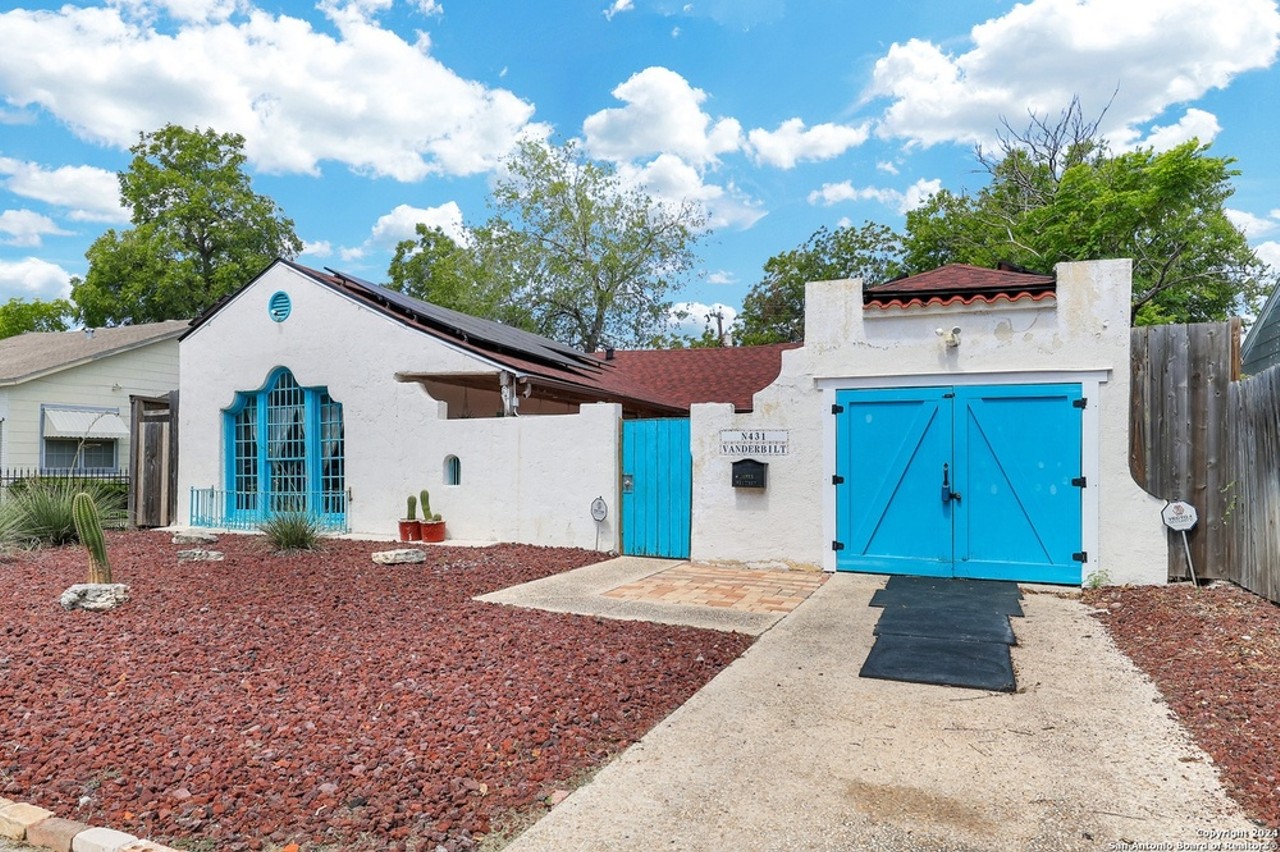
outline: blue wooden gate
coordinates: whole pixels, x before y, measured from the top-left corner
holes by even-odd
[[[1076,584],[1081,581],[1081,487],[1082,400],[1079,385],[1031,385],[844,391],[837,393],[837,541],[837,568],[843,570]]]
[[[689,558],[690,544],[692,466],[689,423],[687,419],[624,420],[622,435],[621,549],[624,554],[672,558]]]

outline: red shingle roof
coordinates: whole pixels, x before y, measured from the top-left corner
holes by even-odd
[[[884,309],[920,306],[935,306],[1029,300],[1038,301],[1055,297],[1056,281],[1054,276],[1028,273],[1004,267],[991,269],[964,264],[950,264],[933,270],[864,289],[864,307]]]
[[[797,342],[756,346],[662,350],[636,350],[616,351],[612,360],[617,375],[646,396],[686,409],[692,404],[702,402],[732,403],[738,411],[751,411],[754,394],[774,381],[780,373],[782,352],[802,346]],[[604,353],[596,353],[597,357],[604,358]]]

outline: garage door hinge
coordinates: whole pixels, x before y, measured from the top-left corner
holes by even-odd
[[[844,412],[844,406],[839,404],[833,404],[831,407],[831,412],[834,416]]]
[[[1081,476],[1082,477],[1073,478],[1071,481],[1071,485],[1077,487],[1087,487],[1087,477]]]
[[[844,477],[837,474],[832,476],[832,484],[835,485],[843,484],[845,481]]]
[[[1088,399],[1084,397],[1073,401],[1073,407],[1083,409],[1087,408]]]
[[[832,541],[832,551],[839,551],[843,550],[845,546],[843,542],[837,541]]]
[[[1075,561],[1083,563],[1087,563],[1088,559],[1088,555],[1087,552],[1076,552],[1078,553],[1073,553],[1072,558]]]

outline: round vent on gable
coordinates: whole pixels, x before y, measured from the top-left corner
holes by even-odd
[[[269,314],[272,320],[276,322],[284,322],[290,314],[291,310],[291,300],[287,293],[282,291],[278,291],[270,297],[268,308]]]

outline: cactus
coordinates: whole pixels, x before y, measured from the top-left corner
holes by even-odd
[[[423,489],[420,493],[420,497],[424,519],[431,520],[433,517],[430,507],[430,502],[429,492],[427,489]]]
[[[112,577],[107,555],[105,538],[102,528],[98,510],[92,498],[88,493],[80,492],[74,496],[72,504],[72,517],[79,541],[87,548],[90,559],[90,564],[87,582],[93,584],[112,583]]]
[[[407,520],[415,520],[416,518],[417,498],[411,494],[407,499],[407,512],[405,518]]]

